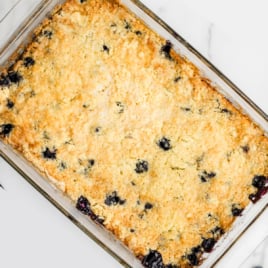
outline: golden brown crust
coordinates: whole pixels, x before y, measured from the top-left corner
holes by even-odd
[[[254,175],[268,176],[268,139],[255,124],[235,108],[204,79],[200,75],[195,66],[169,49],[169,44],[153,32],[115,1],[92,0],[81,3],[75,0],[69,0],[36,30],[36,38],[26,49],[21,60],[12,68],[24,78],[18,83],[11,83],[0,90],[0,125],[12,123],[14,127],[9,135],[3,135],[6,141],[19,151],[42,172],[48,175],[75,202],[81,195],[90,200],[92,210],[103,219],[105,227],[117,236],[138,256],[147,254],[150,249],[160,252],[165,263],[179,264],[185,267],[189,265],[188,255],[193,247],[201,244],[204,238],[219,237],[211,231],[217,227],[227,232],[235,218],[232,214],[232,207],[243,208],[249,204],[248,196],[257,190],[251,185]],[[123,200],[122,204],[108,205],[104,202],[114,192]],[[135,171],[138,161],[147,160],[149,170]],[[164,151],[159,141],[165,137],[171,147]],[[35,63],[25,67],[25,57],[31,57]],[[14,107],[6,107],[7,100],[12,100]],[[44,157],[46,151],[52,155],[51,159]],[[151,208],[145,209],[146,202],[152,204]]]

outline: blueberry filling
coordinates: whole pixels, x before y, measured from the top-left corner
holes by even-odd
[[[146,201],[144,208],[146,209],[144,210],[149,210],[153,208],[153,205],[151,203],[147,202]]]
[[[205,169],[200,175],[199,173],[199,177],[202,182],[207,182],[212,178],[216,176],[216,173],[214,172],[207,172]]]
[[[14,102],[9,99],[7,99],[7,103],[6,106],[10,109],[12,109],[14,106]]]
[[[104,44],[103,47],[103,51],[108,53],[108,55],[110,50],[108,46]]]
[[[90,168],[94,166],[95,162],[95,160],[94,159],[90,159],[89,161],[88,159],[88,167]]]
[[[268,177],[267,177],[263,175],[255,175],[252,181],[252,185],[256,188],[257,188],[257,192],[249,195],[249,199],[254,203],[256,203],[261,197],[267,193],[268,189]]]
[[[204,250],[206,252],[211,252],[216,242],[217,241],[213,238],[207,238],[209,239],[204,239],[201,244],[201,246]]]
[[[213,235],[215,237],[219,237],[224,234],[224,231],[221,227],[217,226],[210,231]]]
[[[1,74],[0,79],[0,86],[9,86],[10,85],[10,81],[7,75],[6,77],[4,74]]]
[[[258,189],[260,189],[264,187],[267,182],[268,178],[262,175],[258,175],[254,176],[254,177],[252,181],[252,185]]]
[[[8,73],[8,77],[11,83],[18,83],[22,80],[22,76],[16,71],[12,71]]]
[[[238,205],[234,204],[233,203],[231,210],[233,216],[238,217],[236,216],[241,216],[241,212],[242,213],[244,209],[239,207]]]
[[[152,250],[150,249],[148,254],[142,259],[142,264],[147,268],[164,268],[164,266],[162,256],[157,250]]]
[[[233,113],[231,111],[225,108],[219,110],[221,111],[219,112],[229,114],[231,115]]]
[[[268,189],[268,177],[267,177],[260,175],[256,175],[253,179],[252,185],[257,188],[257,192],[249,195],[249,199],[254,203],[256,203],[261,197],[267,193]]]
[[[43,32],[43,35],[49,39],[51,39],[53,34],[52,31],[46,30]]]
[[[131,228],[130,231],[132,233],[136,232],[134,231],[136,230]]]
[[[202,249],[200,245],[197,246],[192,248],[191,251],[192,253],[197,254],[202,252]]]
[[[95,130],[96,133],[100,133],[101,129],[101,127],[96,127]]]
[[[180,79],[181,81],[181,77],[179,76],[175,78],[174,81],[176,84]]]
[[[88,0],[80,0],[80,3],[83,3],[87,1]]]
[[[56,159],[56,151],[57,151],[56,149],[52,149],[52,150],[47,147],[46,148],[42,153],[42,154],[44,158],[53,160]]]
[[[124,198],[124,200],[119,197],[116,191],[114,191],[110,194],[106,195],[106,198],[104,202],[107,206],[115,206],[119,204],[119,205],[123,205],[126,201]]]
[[[180,267],[174,264],[168,264],[163,267],[165,268],[178,268]]]
[[[5,124],[0,125],[0,135],[4,137],[7,137],[13,129],[14,127],[14,125],[9,123]]]
[[[187,107],[181,107],[181,110],[187,112],[191,111],[191,108]]]
[[[31,57],[26,57],[25,59],[24,57],[24,62],[23,63],[25,67],[29,67],[34,65],[35,64],[35,60]]]
[[[138,160],[137,164],[136,162],[136,167],[135,169],[136,173],[140,174],[148,171],[149,167],[149,165],[147,161],[145,160]]]
[[[172,148],[170,143],[170,139],[165,138],[167,137],[163,137],[157,142],[159,143],[157,143],[159,147],[165,151],[170,150]]]
[[[86,215],[90,215],[91,213],[90,203],[87,198],[83,197],[85,196],[80,196],[77,201],[76,208],[84,214]]]
[[[135,34],[138,36],[141,36],[142,34],[142,32],[138,30],[136,32],[135,30]]]
[[[170,41],[166,41],[166,44],[162,46],[160,51],[167,59],[172,60],[172,58],[170,54],[172,47],[172,45]]]
[[[131,30],[132,28],[131,24],[129,22],[125,21],[125,26],[123,27],[127,30]]]
[[[103,224],[104,220],[95,214],[91,209],[91,205],[87,198],[81,195],[78,199],[76,204],[76,208],[84,214],[90,216],[91,219],[98,223]]]
[[[242,149],[244,153],[248,153],[250,149],[248,145],[244,145],[246,146],[241,146]]]
[[[186,257],[191,265],[196,266],[194,265],[198,265],[199,261],[198,260],[198,256],[197,258],[196,254],[192,253],[190,255],[189,253]]]

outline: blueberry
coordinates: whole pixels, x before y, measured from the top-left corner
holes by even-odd
[[[104,44],[103,47],[103,51],[107,52],[109,55],[109,50],[110,50],[108,46]]]
[[[141,36],[142,34],[142,32],[138,30],[136,32],[135,30],[135,34],[138,36]]]
[[[149,165],[147,161],[145,160],[138,160],[137,164],[136,162],[136,167],[135,169],[136,173],[140,174],[141,173],[147,172],[149,168]]]
[[[249,199],[254,203],[255,203],[259,200],[260,200],[262,196],[266,194],[268,191],[268,186],[265,185],[263,188],[258,189],[256,193],[255,194],[251,194],[249,195]]]
[[[0,86],[9,86],[10,85],[10,81],[7,75],[6,77],[4,74],[1,74],[0,79]]]
[[[90,168],[94,166],[95,162],[95,160],[94,159],[90,159],[89,161],[88,159],[88,167]]]
[[[43,35],[49,39],[51,39],[53,34],[52,31],[46,30],[43,32]]]
[[[83,3],[87,1],[88,0],[80,0],[80,3]]]
[[[190,264],[194,266],[197,265],[198,265],[199,262],[197,257],[196,254],[192,253],[190,255],[189,253],[186,257],[190,263]]]
[[[129,30],[133,29],[132,28],[131,24],[127,21],[123,21],[125,22],[125,24],[124,28],[129,31]]]
[[[175,78],[174,81],[176,84],[180,79],[181,81],[181,77],[179,76]]]
[[[146,201],[144,208],[147,210],[149,210],[153,208],[153,205],[151,203],[147,202]]]
[[[101,127],[96,127],[95,130],[96,133],[100,133],[101,129]]]
[[[43,157],[47,159],[52,159],[52,160],[56,159],[56,151],[58,150],[54,149],[52,150],[47,147],[46,147],[45,151],[42,152]]]
[[[104,220],[105,219],[101,218],[94,213],[91,209],[91,205],[87,198],[81,195],[78,199],[76,204],[76,208],[84,214],[90,216],[91,219],[96,222],[100,224],[103,224]]]
[[[172,58],[170,54],[172,47],[172,46],[171,42],[167,40],[165,45],[162,46],[160,51],[162,55],[163,53],[164,55],[167,59],[172,60]]]
[[[22,80],[22,76],[18,73],[20,72],[14,71],[10,71],[8,74],[8,76],[9,80],[13,83],[18,83]]]
[[[165,268],[178,268],[180,267],[174,264],[168,264],[163,267]]]
[[[264,187],[268,179],[268,178],[262,175],[255,175],[252,181],[252,185],[257,188],[260,189]]]
[[[216,173],[214,172],[207,172],[205,169],[200,175],[199,173],[199,177],[202,182],[205,182],[210,181],[208,180],[216,176]]]
[[[195,247],[194,247],[191,249],[192,253],[197,254],[201,252],[201,246],[199,245]]]
[[[142,264],[147,268],[164,268],[163,260],[161,254],[156,250],[152,250],[150,249],[148,254],[142,259]]]
[[[258,195],[254,194],[251,194],[247,197],[254,203],[256,203],[260,198]]]
[[[244,145],[246,146],[241,146],[242,149],[244,153],[248,153],[250,149],[248,145]]]
[[[8,136],[13,129],[14,127],[14,125],[10,123],[6,123],[8,124],[4,124],[0,125],[0,135],[6,137]]]
[[[239,208],[238,205],[234,204],[233,204],[231,209],[232,215],[236,217],[237,216],[241,216],[241,214],[244,209],[243,208]]]
[[[10,109],[12,109],[14,106],[14,102],[9,99],[7,99],[7,103],[6,106]]]
[[[163,137],[157,142],[159,143],[157,143],[159,147],[165,151],[170,150],[172,148],[170,143],[170,139],[165,138],[167,137]]]
[[[226,108],[224,108],[219,111],[222,113],[230,114],[231,116],[232,112]]]
[[[134,231],[136,230],[131,228],[130,231],[132,233],[136,232]]]
[[[35,60],[31,57],[28,57],[24,58],[24,63],[23,63],[25,67],[29,67],[34,65],[35,64]]]
[[[104,202],[107,206],[112,206],[112,205],[114,206],[120,204],[118,205],[122,205],[127,201],[122,199],[118,196],[118,195],[116,191],[114,191],[110,194],[106,195],[106,198]]]
[[[90,215],[91,213],[90,203],[87,198],[81,195],[78,199],[76,204],[76,208],[84,214],[86,215]]]
[[[218,237],[224,234],[224,231],[221,227],[217,226],[210,231],[213,235],[214,236]]]
[[[204,250],[206,252],[211,252],[211,251],[213,248],[216,242],[217,241],[213,238],[207,238],[209,239],[204,239],[201,244],[201,246]]]
[[[181,110],[187,112],[191,111],[191,108],[187,107],[181,107]]]

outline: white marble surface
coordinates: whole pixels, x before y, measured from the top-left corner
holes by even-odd
[[[250,0],[223,1],[207,0],[200,1],[194,0],[144,0],[142,1],[154,11],[169,24],[236,84],[268,114],[268,63],[268,18],[267,14],[268,6],[267,0],[254,1]],[[29,268],[62,267],[68,268],[75,267],[122,267],[102,249],[92,241],[36,191],[6,163],[0,157],[0,182],[4,187],[0,192],[0,267],[7,268],[25,267]],[[268,209],[262,215],[227,255],[223,262],[219,263],[217,267],[225,268],[232,267],[250,268],[261,264],[258,258],[249,259],[245,260],[249,254],[268,234]],[[11,5],[17,1],[0,0],[0,20],[4,16],[7,5]],[[6,32],[0,32],[0,41],[15,23],[17,19],[15,15],[5,28]],[[22,13],[33,5],[34,1],[30,0],[20,8]],[[268,267],[268,263],[262,263],[263,267]]]

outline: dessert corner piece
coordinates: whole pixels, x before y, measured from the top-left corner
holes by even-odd
[[[12,146],[41,172],[46,175],[68,196],[75,202],[78,210],[113,233],[118,239],[124,242],[145,267],[190,267],[200,265],[204,252],[211,252],[221,236],[230,229],[234,220],[243,215],[244,209],[248,204],[257,202],[268,190],[268,140],[260,128],[238,110],[209,84],[189,61],[175,53],[172,43],[161,38],[115,0],[68,0],[35,30],[35,37],[13,65],[0,74],[0,138]]]

